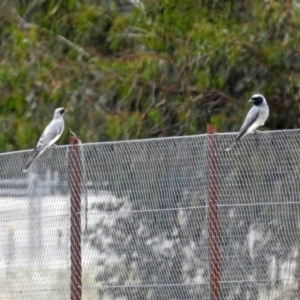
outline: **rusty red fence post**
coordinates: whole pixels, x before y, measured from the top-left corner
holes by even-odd
[[[78,144],[79,142],[76,136],[71,136],[70,139],[69,160],[69,182],[71,198],[70,199],[70,213],[71,217],[70,240],[71,268],[71,300],[82,300],[82,276],[81,253],[81,187],[82,167],[80,159],[80,150]]]
[[[220,264],[219,241],[219,227],[218,204],[218,167],[217,146],[217,142],[216,127],[213,125],[207,125],[208,141],[208,149],[207,147],[208,155],[209,185],[209,230],[210,252],[210,280],[211,300],[220,300]]]

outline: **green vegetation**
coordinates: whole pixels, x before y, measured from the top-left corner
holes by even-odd
[[[249,106],[246,101],[255,92],[263,93],[269,102],[272,114],[266,125],[270,129],[298,128],[300,120],[299,84],[300,60],[300,8],[291,1],[235,1],[170,1],[143,1],[144,7],[129,7],[128,1],[90,1],[86,0],[42,1],[23,1],[17,3],[15,10],[22,20],[38,26],[26,26],[3,9],[7,2],[3,0],[0,32],[1,41],[0,56],[0,89],[1,93],[0,110],[0,152],[33,147],[56,107],[63,106],[67,108],[66,129],[60,143],[68,143],[68,127],[77,133],[84,142],[204,133],[208,122],[216,124],[220,132],[237,131]]]

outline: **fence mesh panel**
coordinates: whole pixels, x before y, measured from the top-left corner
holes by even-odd
[[[81,184],[78,189],[81,193],[81,227],[82,299],[211,299],[210,273],[209,190],[212,186],[209,167],[208,135],[79,145],[82,168],[70,168],[70,146],[51,148],[43,154],[25,175],[22,171],[29,153],[25,151],[0,155],[0,225],[0,299],[71,299],[71,250],[72,241],[71,220],[70,182],[76,172],[80,172]],[[218,211],[220,290],[220,299],[299,299],[298,282],[300,275],[299,237],[300,217],[299,197],[300,193],[300,130],[257,133],[246,137],[229,152],[223,151],[234,138],[234,134],[215,134],[216,151]]]

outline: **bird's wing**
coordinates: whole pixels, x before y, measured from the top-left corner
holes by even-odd
[[[250,111],[248,113],[242,125],[237,138],[236,139],[237,142],[247,131],[255,122],[258,119],[259,115],[259,109],[256,108],[258,107],[252,107]]]
[[[22,171],[26,172],[30,166],[39,155],[43,153],[46,149],[48,147],[55,143],[55,141],[59,138],[63,131],[64,127],[64,123],[63,119],[59,119],[61,120],[52,120],[49,124],[45,129],[36,146],[32,152],[30,157],[24,170]]]
[[[64,125],[63,120],[52,120],[49,124],[45,129],[36,146],[34,150],[39,151],[40,151],[53,144],[58,138],[61,134],[64,128]]]

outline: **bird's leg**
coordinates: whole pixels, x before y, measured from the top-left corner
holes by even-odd
[[[58,148],[58,147],[55,143],[50,147],[57,148]]]

